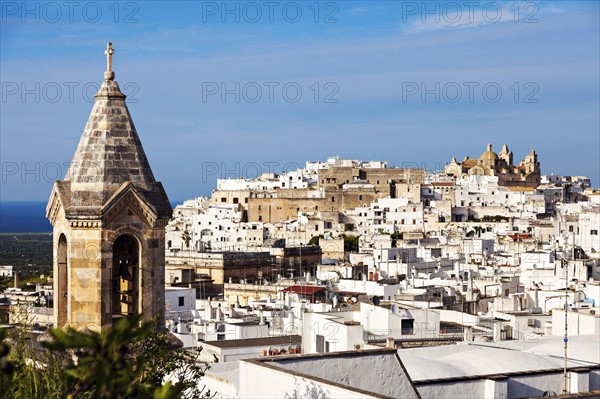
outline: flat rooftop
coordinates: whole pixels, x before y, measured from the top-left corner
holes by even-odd
[[[559,369],[563,368],[563,337],[548,336],[537,338],[531,342],[515,341],[506,341],[483,343],[460,343],[456,345],[416,348],[400,349],[398,353],[414,383],[436,380],[470,378],[477,378],[490,375],[540,372]],[[597,336],[569,336],[569,345],[567,366],[571,368],[584,367],[600,367],[600,347]]]

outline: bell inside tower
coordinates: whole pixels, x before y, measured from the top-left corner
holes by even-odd
[[[115,241],[113,245],[112,291],[111,295],[112,301],[112,317],[114,322],[123,317],[130,317],[138,314],[139,290],[139,245],[136,239],[129,235],[121,235]]]

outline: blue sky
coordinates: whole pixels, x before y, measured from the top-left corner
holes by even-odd
[[[418,165],[433,171],[454,157],[479,156],[491,142],[497,151],[506,142],[519,162],[532,147],[538,152],[543,173],[587,175],[597,187],[600,179],[600,13],[597,1],[491,2],[378,2],[374,1],[304,2],[176,2],[2,2],[0,69],[2,85],[0,129],[2,174],[1,200],[47,200],[54,179],[64,176],[92,107],[91,99],[105,68],[104,49],[108,41],[113,42],[116,79],[128,97],[130,111],[154,172],[173,201],[210,193],[218,178],[284,169],[336,155],[367,160],[386,160],[392,165]]]

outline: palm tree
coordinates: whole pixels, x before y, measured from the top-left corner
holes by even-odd
[[[188,230],[184,230],[181,235],[181,237],[184,241],[186,245],[186,247],[189,251],[189,245],[191,240],[191,236],[189,231]]]

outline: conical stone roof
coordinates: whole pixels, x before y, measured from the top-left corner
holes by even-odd
[[[156,182],[125,101],[125,96],[114,79],[115,73],[110,70],[104,73],[104,80],[95,98],[95,102],[65,179],[57,182],[59,191],[68,204],[64,204],[68,216],[100,216],[101,209],[114,194],[127,183],[154,209],[160,219],[169,218],[173,211],[161,184]]]

